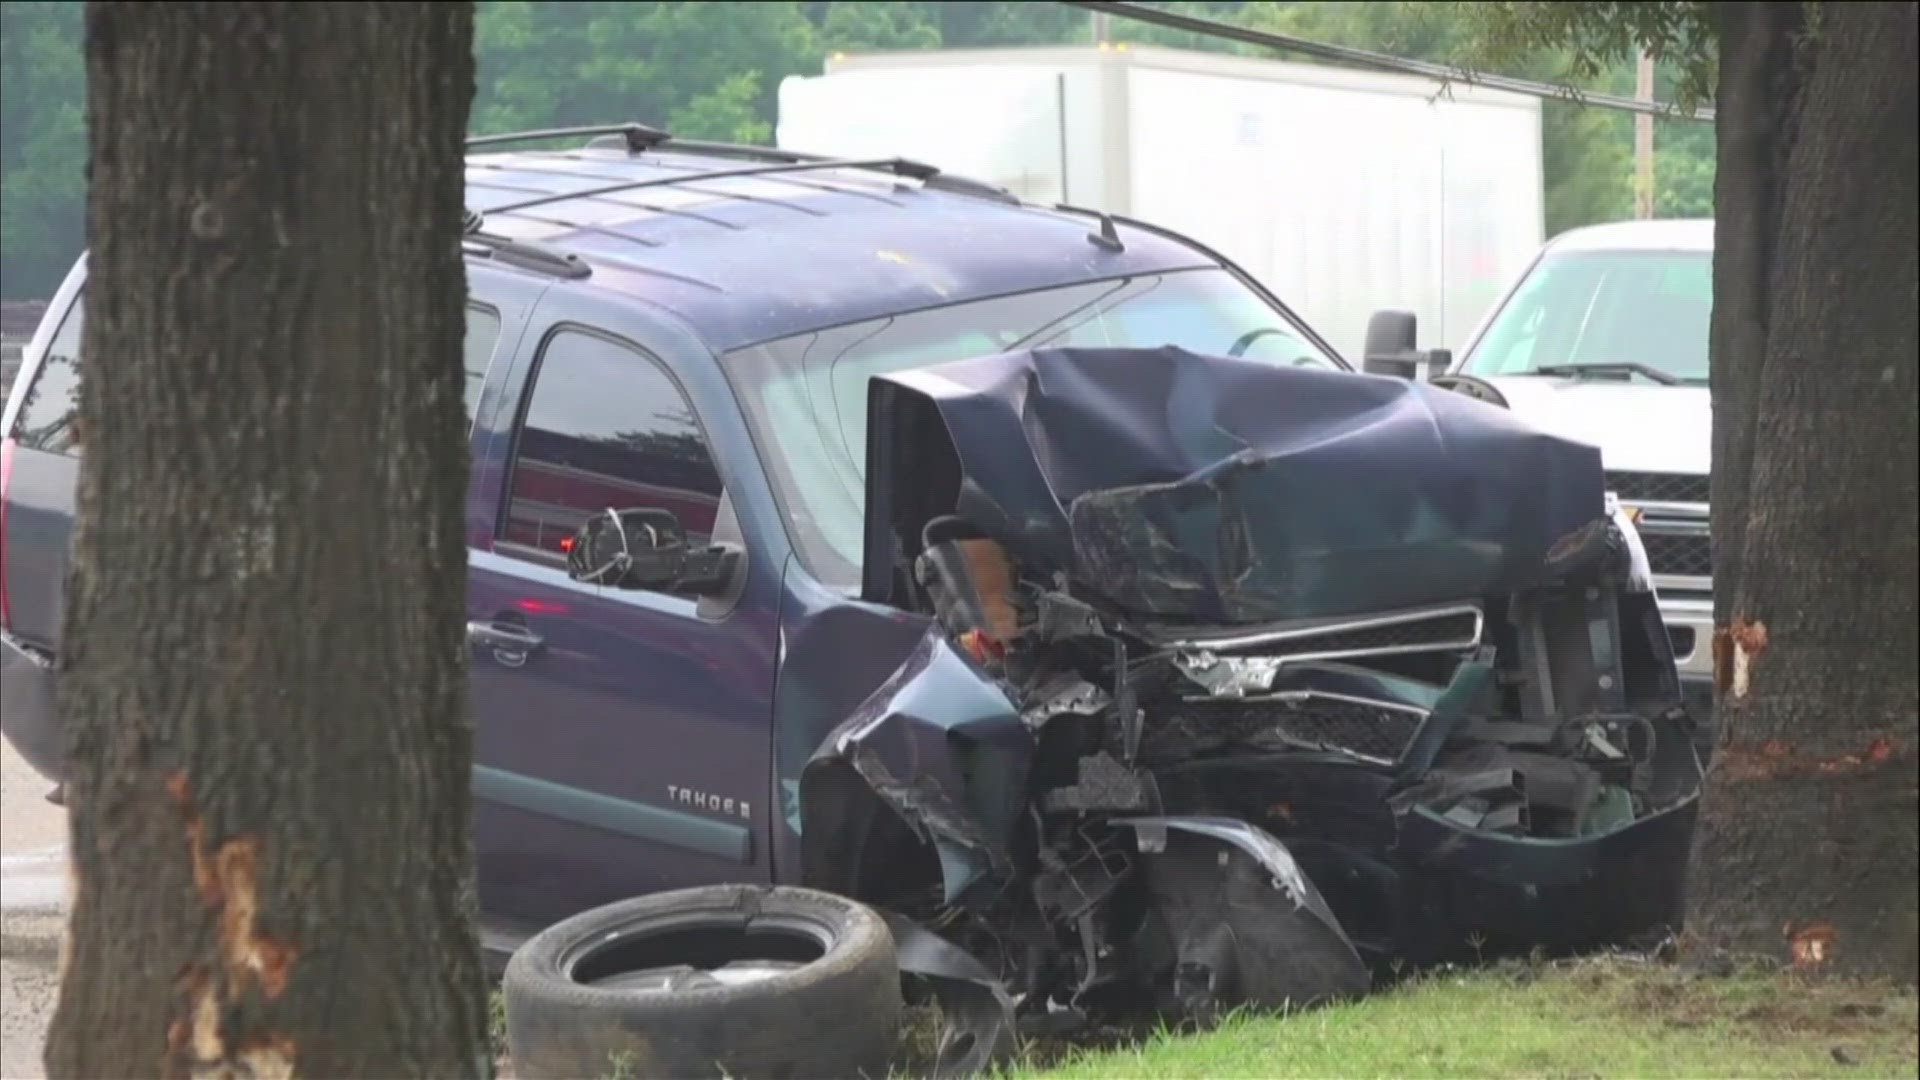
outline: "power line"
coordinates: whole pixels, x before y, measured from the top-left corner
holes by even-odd
[[[1566,102],[1672,118],[1711,122],[1716,115],[1712,107],[1701,107],[1688,114],[1670,103],[1642,101],[1610,94],[1581,91],[1566,86],[1491,74],[1469,72],[1465,69],[1305,39],[1276,32],[1252,29],[1214,20],[1147,7],[1132,2],[1104,2],[1100,0],[1056,0],[1065,5],[1210,37],[1223,38],[1276,50],[1300,53],[1355,66],[1427,77],[1445,83],[1476,85],[1547,100]]]

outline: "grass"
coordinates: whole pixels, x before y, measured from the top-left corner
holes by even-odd
[[[1052,1067],[1025,1065],[1007,1073],[1009,1080],[1104,1080],[1115,1077],[1733,1077],[1914,1077],[1920,1056],[1916,998],[1910,989],[1809,980],[1791,973],[1752,969],[1714,976],[1644,961],[1610,958],[1559,964],[1506,964],[1478,971],[1432,974],[1349,1004],[1285,1016],[1237,1015],[1206,1034],[1160,1033],[1136,1045],[1113,1050],[1071,1050]]]
[[[1432,973],[1353,1003],[1286,1016],[1239,1014],[1204,1034],[1162,1031],[1136,1044],[1105,1050],[1080,1049],[1057,1042],[1029,1043],[1021,1061],[1002,1080],[1102,1080],[1137,1077],[1360,1078],[1364,1077],[1685,1078],[1842,1077],[1859,1080],[1915,1076],[1920,1064],[1920,1012],[1913,989],[1815,979],[1756,967],[1712,975],[1625,957],[1558,963],[1504,963],[1479,970]],[[914,1009],[904,1029],[899,1077],[931,1064],[938,1024],[931,1010]],[[504,1057],[504,1012],[496,989],[490,1009],[496,1055]],[[612,1078],[631,1075],[616,1064]]]

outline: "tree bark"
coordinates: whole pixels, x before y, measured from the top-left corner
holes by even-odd
[[[1721,742],[1708,783],[1692,870],[1690,932],[1709,947],[1782,956],[1799,967],[1915,980],[1920,953],[1916,932],[1916,712],[1920,710],[1916,624],[1920,483],[1916,477],[1916,372],[1919,367],[1920,162],[1913,133],[1920,121],[1915,3],[1821,4],[1812,23],[1801,26],[1800,5],[1727,5],[1723,12],[1714,315],[1712,337],[1715,444],[1713,507],[1718,631],[1715,646]]]
[[[473,85],[470,4],[101,3],[87,5],[90,273],[81,414],[87,431],[59,704],[71,732],[75,771],[68,788],[74,884],[63,982],[45,1056],[53,1077],[201,1076],[449,1077],[487,1073],[483,971],[469,916],[471,736],[465,706],[463,499],[467,464],[462,401],[464,128]]]

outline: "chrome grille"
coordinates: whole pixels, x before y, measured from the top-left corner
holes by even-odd
[[[1274,655],[1303,652],[1317,653],[1373,653],[1425,647],[1439,648],[1456,647],[1476,641],[1480,630],[1479,614],[1473,611],[1464,611],[1428,619],[1330,631],[1276,643],[1272,649],[1264,651]]]
[[[1223,651],[1256,650],[1263,656],[1279,656],[1333,658],[1471,649],[1479,643],[1484,629],[1484,616],[1478,607],[1471,605],[1449,605],[1440,607],[1252,631],[1240,634],[1216,635],[1163,642],[1171,647]]]
[[[1607,486],[1625,502],[1637,501],[1705,504],[1710,501],[1710,477],[1705,475],[1666,473],[1609,471],[1605,475]]]
[[[1660,532],[1645,528],[1641,536],[1652,572],[1657,575],[1697,577],[1712,577],[1711,537],[1703,534],[1695,535]]]

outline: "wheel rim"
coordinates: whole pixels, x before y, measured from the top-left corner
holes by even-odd
[[[631,993],[680,993],[751,986],[782,978],[825,956],[832,939],[831,930],[809,919],[767,914],[747,919],[693,912],[684,915],[644,919],[580,943],[561,962],[566,978],[579,985]]]
[[[643,992],[666,993],[749,985],[787,974],[804,966],[802,962],[770,959],[742,959],[728,962],[712,969],[690,965],[677,965],[618,972],[597,979],[587,984],[603,988]]]

